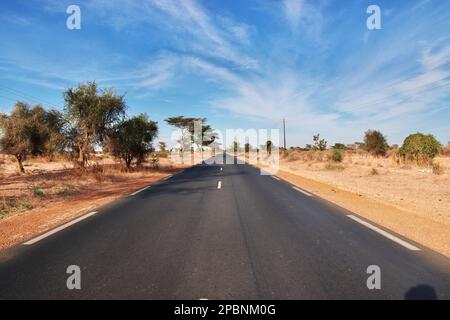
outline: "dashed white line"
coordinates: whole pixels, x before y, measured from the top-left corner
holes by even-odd
[[[221,189],[222,185],[222,181],[219,180],[218,182],[217,189]]]
[[[280,181],[281,179],[276,176],[274,176],[272,175],[271,177],[276,180]]]
[[[223,168],[221,166],[220,171],[223,171]]]
[[[413,245],[389,233],[365,221],[353,215],[347,215],[348,217],[357,222],[380,234],[389,239],[397,243],[410,250],[414,251],[418,251],[422,250]]]
[[[97,213],[97,211],[95,211],[87,214],[71,221],[58,227],[43,234],[28,241],[23,244],[25,245],[31,245],[39,241],[64,229],[81,221]]]
[[[314,196],[313,195],[297,187],[293,186],[292,188],[310,197]]]

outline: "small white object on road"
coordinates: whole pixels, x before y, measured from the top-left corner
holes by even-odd
[[[219,180],[218,182],[217,189],[221,189],[222,185],[222,181]]]
[[[97,211],[95,211],[87,214],[71,221],[58,227],[43,234],[24,243],[24,245],[31,245],[39,241],[64,229],[81,221],[97,213]]]
[[[310,197],[314,196],[313,195],[297,187],[293,186],[292,188]]]
[[[357,222],[380,234],[389,239],[397,243],[410,250],[414,251],[418,251],[422,250],[409,243],[385,231],[361,219],[353,215],[347,215],[348,217]]]

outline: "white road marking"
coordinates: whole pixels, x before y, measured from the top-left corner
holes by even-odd
[[[221,166],[220,171],[223,171],[223,168]]]
[[[292,188],[310,197],[314,196],[313,195],[297,187],[293,186]]]
[[[348,217],[357,222],[380,234],[389,239],[397,243],[410,250],[414,251],[418,251],[422,250],[409,243],[385,231],[361,219],[353,215],[347,215]]]
[[[43,234],[24,243],[24,245],[31,245],[41,240],[62,230],[79,222],[97,213],[97,211],[95,211],[87,214],[71,221],[58,227]]]
[[[151,187],[149,186],[147,186],[134,192],[129,195],[132,196],[133,196]]]
[[[281,179],[276,176],[270,176],[274,179],[280,181]]]
[[[221,189],[222,185],[222,182],[219,180],[218,182],[217,189]]]
[[[172,177],[174,175],[170,175],[165,177],[162,179],[164,181]]]

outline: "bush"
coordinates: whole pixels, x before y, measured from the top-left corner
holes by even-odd
[[[442,149],[441,144],[437,141],[433,135],[425,135],[421,133],[417,133],[408,136],[404,141],[402,146],[399,150],[399,155],[409,160],[415,161],[419,164],[431,164],[432,160]]]
[[[331,155],[331,160],[335,162],[342,162],[343,158],[343,155],[341,150],[337,149],[333,149]]]
[[[440,175],[444,173],[444,169],[443,168],[440,164],[441,163],[435,162],[433,162],[432,165],[432,170],[433,174]]]
[[[339,164],[328,163],[324,166],[324,170],[331,171],[342,171],[346,168],[345,167]]]
[[[367,151],[376,156],[384,156],[388,147],[388,145],[385,137],[380,131],[374,130],[369,130],[365,132],[364,143],[363,147]]]

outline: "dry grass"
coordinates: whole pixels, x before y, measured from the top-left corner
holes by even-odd
[[[441,223],[450,224],[450,156],[439,156],[435,158],[433,163],[426,166],[411,162],[407,162],[397,158],[395,152],[391,152],[389,156],[383,157],[375,157],[362,150],[345,151],[342,164],[327,160],[331,151],[316,152],[312,151],[289,150],[287,154],[280,159],[280,168],[288,172],[323,183],[388,204],[400,209]]]
[[[150,163],[144,163],[141,167],[127,171],[121,163],[107,157],[97,158],[91,162],[89,167],[85,169],[75,168],[72,164],[62,160],[41,158],[29,159],[25,162],[26,174],[21,175],[16,173],[15,163],[3,155],[0,185],[0,218],[32,209],[45,206],[56,201],[72,199],[78,196],[107,186],[134,181],[138,182],[141,178],[147,178],[173,169],[169,159],[161,159],[158,168],[154,168]]]

